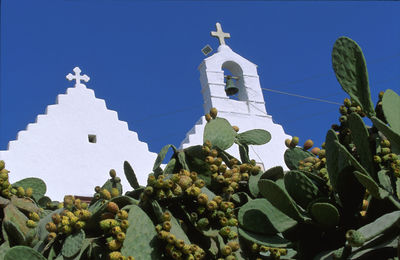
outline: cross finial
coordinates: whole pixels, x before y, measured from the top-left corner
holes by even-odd
[[[85,81],[83,82],[88,82],[90,79],[90,77],[85,74],[80,76],[81,70],[79,67],[75,67],[73,70],[75,74],[76,75],[72,75],[70,72],[67,76],[66,74],[66,79],[68,79],[70,81],[75,80],[76,82],[75,87],[81,86],[85,86],[85,85],[81,83],[81,80]]]
[[[216,32],[214,31],[211,32],[211,36],[216,37],[219,39],[220,45],[226,45],[225,42],[225,38],[230,38],[230,34],[228,33],[223,32],[222,29],[221,24],[217,22],[216,25]]]

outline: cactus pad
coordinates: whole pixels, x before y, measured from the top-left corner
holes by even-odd
[[[204,130],[203,141],[210,141],[213,147],[217,147],[221,149],[221,150],[225,150],[232,146],[235,140],[237,133],[233,129],[229,122],[225,119],[221,118],[215,118],[207,123]]]
[[[123,166],[125,175],[129,183],[133,189],[136,189],[140,187],[140,186],[137,180],[135,173],[133,169],[129,163],[128,161],[124,161],[124,165]]]
[[[390,89],[389,89],[385,91],[385,92],[382,99],[382,108],[386,119],[392,129],[399,134],[400,134],[400,115],[399,111],[400,103],[400,97],[397,93]]]
[[[136,259],[144,259],[142,260],[151,259],[161,259],[158,242],[157,235],[155,228],[151,220],[143,210],[137,206],[133,205],[129,211],[129,216],[128,220],[130,224],[127,230],[126,234],[126,238],[122,247],[121,253],[126,256],[132,256]]]
[[[241,228],[239,228],[239,235],[241,239],[244,239],[248,241],[254,243],[258,243],[256,244],[272,247],[284,247],[288,246],[291,242],[277,235],[262,235],[255,233],[247,231]]]
[[[25,190],[30,187],[31,189],[32,187],[33,191],[32,197],[37,201],[42,197],[43,197],[46,192],[46,185],[44,181],[38,178],[30,177],[31,178],[26,178],[21,180],[17,182],[12,184],[13,186],[18,187],[23,187]]]
[[[62,247],[61,252],[64,257],[70,258],[74,256],[80,252],[83,243],[85,239],[85,232],[81,229],[80,231],[74,234],[69,235],[65,240]]]
[[[246,131],[239,134],[237,136],[238,141],[243,144],[250,145],[262,145],[268,143],[271,139],[271,135],[268,131],[261,129],[254,129],[252,130]]]
[[[276,208],[266,199],[255,199],[250,201],[241,207],[238,214],[238,219],[240,227],[248,231],[260,234],[273,235],[279,232],[282,232],[296,225],[298,222],[292,219]]]
[[[270,203],[288,216],[294,219],[299,221],[303,220],[303,216],[301,214],[294,201],[290,197],[285,190],[284,190],[272,181],[270,180],[259,180],[258,185],[260,192]]]
[[[285,174],[284,179],[285,187],[290,196],[303,208],[306,209],[309,203],[318,197],[319,191],[317,186],[303,173],[299,171],[290,171]]]
[[[40,253],[33,249],[29,247],[25,246],[15,246],[8,250],[4,257],[4,260],[15,260],[20,259],[39,260],[46,260]]]
[[[361,49],[354,41],[346,37],[339,37],[335,43],[332,52],[332,63],[337,79],[342,87],[358,105],[360,105],[365,112],[370,116],[375,115],[374,108],[371,99],[368,78],[368,74],[365,59]]]
[[[306,151],[298,147],[294,147],[294,148],[287,149],[284,154],[284,159],[285,163],[290,170],[297,170],[299,165],[299,162],[310,156],[315,157],[315,155],[308,151]]]
[[[314,219],[320,224],[325,227],[335,227],[339,222],[340,217],[338,209],[336,207],[329,203],[323,202],[316,202],[318,203],[313,203],[310,209],[310,212]]]

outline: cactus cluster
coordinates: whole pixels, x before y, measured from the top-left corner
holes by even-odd
[[[35,260],[84,259],[128,260],[137,259],[216,259],[220,260],[267,259],[385,259],[399,257],[397,250],[400,231],[400,117],[400,97],[392,90],[381,91],[375,109],[371,101],[365,60],[360,47],[349,38],[341,37],[335,43],[332,54],[333,66],[338,81],[349,96],[339,108],[339,122],[328,130],[325,142],[318,148],[310,138],[299,146],[300,139],[295,136],[284,141],[287,147],[284,158],[288,171],[279,166],[263,171],[249,156],[249,146],[266,144],[272,138],[266,130],[256,129],[242,132],[223,118],[219,117],[217,109],[213,108],[205,116],[207,123],[204,130],[203,144],[182,149],[167,144],[158,154],[146,186],[140,186],[133,169],[128,162],[124,162],[124,173],[133,190],[123,193],[120,179],[114,170],[109,171],[110,178],[103,185],[95,187],[95,193],[89,205],[69,194],[60,203],[45,196],[46,186],[41,179],[29,178],[11,184],[4,162],[0,160],[0,199],[2,226],[0,259],[31,259]],[[235,144],[241,157],[237,159],[225,151]],[[170,148],[173,154],[164,168],[162,164]],[[368,117],[372,123],[371,127],[365,124],[363,117]]]

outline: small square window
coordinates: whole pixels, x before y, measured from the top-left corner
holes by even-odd
[[[88,141],[91,143],[96,143],[97,141],[96,135],[90,134],[88,136]]]

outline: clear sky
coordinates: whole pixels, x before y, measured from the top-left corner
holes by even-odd
[[[200,50],[208,43],[216,51],[219,41],[209,35],[215,28],[215,23],[220,22],[224,31],[229,32],[232,38],[225,41],[236,52],[257,65],[262,87],[341,103],[346,96],[337,82],[331,66],[331,49],[338,36],[347,36],[357,41],[362,48],[367,61],[374,103],[379,91],[391,88],[400,93],[400,2],[296,2],[234,1],[166,1],[98,0],[2,0],[1,5],[1,56],[0,150],[6,149],[8,142],[15,139],[18,132],[25,129],[28,123],[34,122],[37,114],[44,114],[47,105],[54,104],[57,95],[65,93],[66,89],[74,84],[64,78],[76,65],[92,78],[86,86],[95,90],[96,97],[105,99],[108,108],[118,112],[120,120],[127,121],[130,129],[137,132],[141,141],[147,142],[151,151],[158,152],[166,143],[178,146],[195,123],[204,113],[202,106],[203,102],[197,67],[205,57]],[[266,110],[272,116],[275,123],[281,124],[287,134],[300,136],[300,143],[311,137],[318,146],[322,143],[331,124],[338,122],[338,105],[313,101],[265,91]]]

